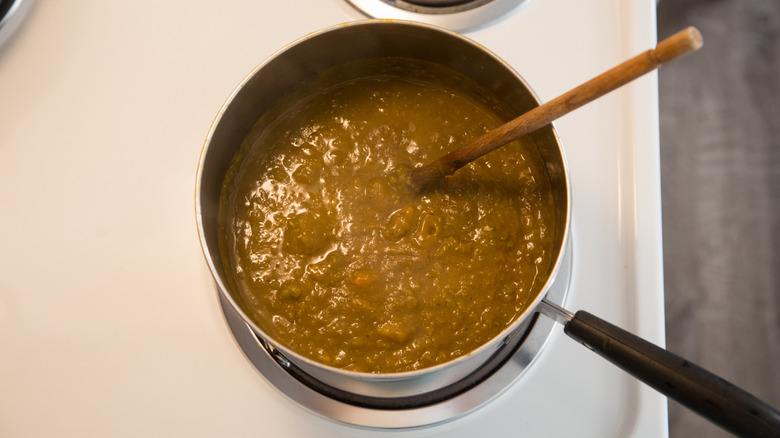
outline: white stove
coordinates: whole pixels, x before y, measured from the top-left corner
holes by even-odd
[[[497,436],[662,437],[667,435],[666,399],[570,339],[556,326],[542,351],[515,382],[483,406],[443,424],[412,430],[377,431],[338,423],[309,411],[282,393],[252,366],[231,333],[199,247],[193,203],[196,167],[203,142],[218,109],[245,74],[272,53],[306,33],[366,16],[346,0],[224,1],[150,1],[117,2],[37,0],[19,29],[0,48],[0,352],[0,437],[79,436],[405,436]],[[653,73],[555,122],[569,161],[572,187],[573,270],[565,308],[587,310],[656,343],[664,344],[657,78]],[[438,23],[459,30],[514,66],[544,102],[656,43],[654,0],[535,1],[494,0],[510,11],[488,23],[469,29],[459,17]],[[353,2],[366,10],[366,0]]]

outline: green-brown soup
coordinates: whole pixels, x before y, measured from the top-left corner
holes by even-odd
[[[223,187],[220,216],[222,257],[244,309],[271,337],[302,355],[331,366],[366,372],[398,372],[426,368],[469,353],[504,330],[531,302],[547,279],[553,256],[553,199],[541,158],[531,140],[517,141],[485,156],[418,196],[408,191],[404,180],[409,169],[429,162],[503,123],[510,116],[494,98],[470,80],[438,65],[403,59],[391,58],[336,67],[299,92],[282,100],[260,119],[235,159]]]

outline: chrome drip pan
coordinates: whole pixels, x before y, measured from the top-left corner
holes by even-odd
[[[33,0],[0,0],[0,48],[5,42],[19,26],[33,4]]]
[[[367,16],[374,18],[411,20],[439,26],[456,31],[462,31],[483,26],[509,14],[529,2],[528,0],[388,0],[346,0],[353,6]]]
[[[534,317],[527,331],[521,336],[516,336],[490,359],[484,366],[462,380],[443,388],[413,397],[385,398],[363,396],[342,391],[316,380],[282,357],[274,354],[274,350],[261,340],[226,301],[223,294],[219,294],[220,302],[227,324],[244,354],[265,379],[286,397],[310,412],[333,421],[361,427],[385,429],[404,429],[425,427],[453,420],[485,405],[496,398],[520,379],[538,356],[550,335],[555,323],[549,318]],[[547,300],[560,305],[565,301],[571,275],[572,251],[570,239],[556,282],[547,295]]]

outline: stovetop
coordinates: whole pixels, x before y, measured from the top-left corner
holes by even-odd
[[[159,1],[109,2],[39,0],[0,51],[0,237],[3,247],[0,263],[0,434],[5,437],[70,436],[249,436],[283,434],[287,436],[383,436],[387,434],[339,424],[305,410],[272,386],[244,356],[228,328],[199,247],[193,208],[195,172],[202,144],[218,109],[244,75],[280,47],[310,32],[345,21],[366,17],[344,0],[290,0],[283,2],[191,1],[186,4]],[[658,134],[657,75],[651,74],[555,122],[569,161],[572,187],[573,270],[566,308],[587,310],[659,344],[664,344]],[[566,337],[557,326],[539,357],[518,381],[487,405],[444,425],[394,433],[406,436],[475,436],[489,430],[492,436],[666,437],[666,400]],[[514,66],[544,102],[655,43],[655,2],[528,0],[501,19],[463,32]]]

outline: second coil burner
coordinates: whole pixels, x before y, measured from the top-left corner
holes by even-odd
[[[530,0],[345,0],[368,17],[376,18],[411,20],[430,24],[456,31],[462,31],[486,25],[512,12]]]

